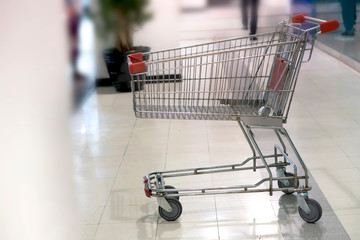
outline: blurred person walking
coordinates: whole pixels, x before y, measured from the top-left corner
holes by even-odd
[[[77,0],[67,0],[66,2],[68,22],[67,26],[70,45],[70,57],[71,61],[72,73],[73,80],[83,80],[84,76],[78,71],[77,65],[76,63],[79,56],[79,33],[81,17],[82,13],[81,12],[81,1]]]
[[[250,17],[251,15],[250,22],[250,31],[249,35],[253,35],[256,34],[257,27],[258,9],[259,0],[241,0],[242,19],[243,29],[248,30],[248,12],[250,7]],[[252,37],[249,39],[253,40],[257,40],[257,38],[256,37]]]
[[[342,16],[345,28],[345,32],[342,33],[343,36],[354,36],[354,26],[356,19],[356,0],[340,0],[342,9]]]

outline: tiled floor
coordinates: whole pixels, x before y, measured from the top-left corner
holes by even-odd
[[[75,157],[74,164],[74,174],[78,189],[77,194],[84,226],[84,239],[116,239],[203,239],[238,239],[278,239],[290,237],[293,230],[281,228],[282,214],[276,206],[280,196],[269,197],[266,193],[202,197],[182,198],[184,212],[178,222],[168,223],[158,217],[156,200],[144,198],[141,181],[143,174],[154,170],[169,169],[236,162],[249,156],[251,153],[237,124],[233,122],[135,119],[132,109],[130,93],[120,94],[114,92],[112,88],[100,88],[88,100],[74,120]],[[356,111],[357,103],[348,100],[357,96],[356,89],[360,85],[356,83],[359,75],[340,63],[317,50],[310,64],[304,64],[287,127],[317,183],[352,239],[359,239],[360,235],[357,225],[359,220],[360,204],[359,184],[360,180],[358,142],[359,116]],[[260,172],[239,175],[223,174],[219,177],[200,176],[171,180],[170,184],[177,186],[213,186],[232,184],[237,180],[242,183],[261,178]],[[290,214],[298,218],[295,207]],[[289,199],[284,199],[281,204],[286,204]],[[344,76],[340,81],[335,76]],[[325,67],[331,71],[322,71]],[[319,236],[328,236],[325,232]]]
[[[111,88],[99,88],[87,101],[73,119],[74,155],[74,171],[79,209],[83,220],[83,240],[142,239],[348,239],[337,219],[338,217],[351,239],[360,239],[358,223],[360,219],[360,151],[358,146],[360,137],[360,117],[358,96],[360,91],[360,74],[353,71],[337,60],[315,49],[311,63],[303,64],[288,122],[285,126],[288,130],[315,180],[313,193],[323,205],[325,216],[316,224],[312,225],[304,223],[297,214],[294,197],[278,194],[271,197],[264,193],[182,198],[183,213],[177,222],[166,222],[158,216],[156,200],[145,198],[141,179],[148,171],[238,162],[252,154],[236,122],[162,120],[136,119],[132,111],[132,95],[128,93],[117,93]],[[261,178],[261,172],[244,172],[244,174],[221,174],[217,177],[207,175],[175,179],[168,183],[177,186],[202,186],[233,185],[235,181],[248,182]],[[194,42],[214,38],[213,32],[205,31],[200,40],[191,39],[184,33],[182,42]],[[221,31],[221,36],[226,37],[234,32]]]

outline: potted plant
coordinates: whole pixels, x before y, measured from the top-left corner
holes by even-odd
[[[104,58],[110,79],[117,91],[131,91],[131,78],[128,70],[127,61],[127,54],[135,52],[145,52],[150,51],[150,48],[141,46],[137,47],[133,47],[133,36],[134,30],[148,20],[152,16],[145,9],[148,3],[148,0],[98,0],[99,8],[98,16],[100,17],[98,27],[102,36],[109,36],[113,37],[115,47],[104,51]]]

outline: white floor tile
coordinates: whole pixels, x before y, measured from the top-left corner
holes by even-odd
[[[85,208],[81,209],[82,222],[84,225],[88,225],[92,226],[95,225],[97,226],[100,222],[100,220],[104,212],[105,207],[94,207],[92,208]]]
[[[192,239],[190,238],[197,239],[218,239],[218,230],[217,223],[212,221],[210,222],[188,222],[184,223],[179,220],[178,222],[168,223],[158,225],[157,235],[157,239]]]
[[[97,223],[96,225],[83,225],[82,228],[82,236],[81,240],[93,240],[95,236],[98,226]]]
[[[135,222],[116,224],[103,224],[99,225],[98,229],[95,236],[94,240],[121,240],[125,239],[144,240],[154,240],[157,228],[156,223],[143,222],[142,220],[139,220]]]
[[[263,220],[257,221],[256,219],[247,221],[219,221],[219,228],[220,236],[224,239],[282,239],[281,231],[276,218],[271,220],[270,218]]]

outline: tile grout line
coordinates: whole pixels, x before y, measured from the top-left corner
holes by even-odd
[[[96,235],[100,225],[102,219],[104,214],[107,207],[108,202],[112,191],[114,187],[115,182],[117,178],[123,161],[123,159],[125,155],[130,141],[133,135],[133,133],[137,123],[137,119],[136,119],[131,132],[128,142],[123,154],[115,175],[114,180],[111,187],[110,192],[105,202],[105,207],[104,205],[103,211],[100,218],[99,219],[99,223],[98,221],[96,232],[95,230],[94,239],[92,240],[95,240]]]
[[[89,147],[89,143],[87,142],[85,145],[85,146],[79,157],[80,157],[81,161],[82,160],[86,151]],[[99,221],[96,225],[96,229],[92,238],[92,240],[95,240],[96,235],[99,227],[100,219]],[[85,224],[82,224],[83,227]],[[104,212],[103,210],[103,212],[102,215]],[[91,93],[90,95],[92,95]]]
[[[98,231],[100,224],[98,224],[96,228],[96,230],[92,239],[95,240],[96,235]]]
[[[170,136],[171,122],[172,122],[170,119],[169,124],[168,133],[167,137],[166,148],[165,155],[164,170],[166,169],[166,165],[168,153],[168,149]]]
[[[210,144],[209,140],[208,127],[208,121],[205,120],[206,130],[207,143],[208,149],[209,158],[210,164],[213,164],[210,152]],[[212,184],[214,184],[212,175],[210,175],[211,177]]]
[[[217,210],[216,200],[216,196],[214,194],[213,198],[214,197],[215,212],[216,218],[217,229],[218,235],[218,239],[220,240],[220,237],[219,224]],[[207,143],[208,147],[208,151],[210,163],[211,165],[212,163],[210,152],[209,136],[208,131],[208,123],[209,122],[205,121],[206,129]],[[211,175],[212,180],[212,184],[214,184],[213,179],[213,178]]]
[[[219,223],[217,211],[216,197],[214,194],[213,198],[214,197],[215,210],[216,218],[217,227],[218,235],[218,239],[220,240],[220,234],[219,227]]]
[[[89,144],[88,141],[85,145],[84,149],[82,150],[80,155],[79,156],[80,160],[83,160],[83,158],[85,154],[86,150],[90,149],[89,148]],[[96,225],[96,231],[95,229],[94,235],[92,239],[95,240],[96,234],[98,230],[100,221],[100,219],[97,225],[96,223],[97,227]],[[103,214],[105,210],[104,210],[102,214]],[[84,225],[83,223],[82,225]]]
[[[133,136],[133,133],[135,129],[138,119],[136,117],[135,122],[133,126],[132,130],[130,134],[129,140],[124,151],[123,156],[123,158],[126,154],[130,141]]]
[[[157,234],[159,226],[159,217],[158,215],[157,221],[155,233],[155,238],[153,239],[157,240],[158,239]]]
[[[171,123],[171,119],[169,122],[169,125],[167,138],[166,147],[165,156],[164,167],[164,171],[166,168],[166,164],[168,152],[168,148],[170,136]],[[157,240],[158,238],[157,233],[158,235],[159,224],[159,220],[160,218],[158,214],[156,226],[155,237],[154,239]]]

